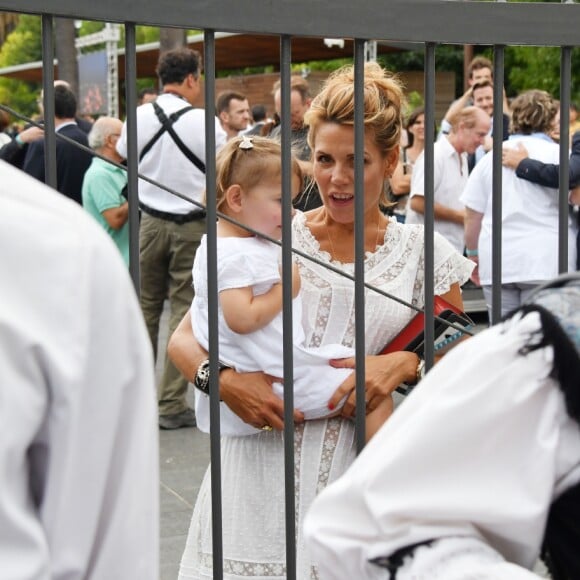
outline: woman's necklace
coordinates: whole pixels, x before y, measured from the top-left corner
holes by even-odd
[[[325,226],[327,236],[331,250],[331,259],[338,261],[338,256],[335,250],[329,230],[328,225]],[[372,248],[371,252],[374,252],[379,244],[379,237],[381,229],[380,227],[381,215],[379,211],[377,223],[377,229],[374,247]]]

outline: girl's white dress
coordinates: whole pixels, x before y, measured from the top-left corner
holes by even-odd
[[[294,407],[302,411],[307,420],[322,418],[330,414],[327,404],[334,392],[352,373],[351,369],[335,368],[329,365],[329,360],[354,356],[354,350],[336,343],[314,348],[305,348],[305,335],[302,323],[302,297],[298,296],[293,302],[293,385]],[[275,284],[281,281],[279,268],[280,256],[280,247],[270,241],[254,237],[218,237],[217,242],[217,270],[218,292],[234,289],[251,287],[254,295],[264,294]],[[222,309],[218,307],[219,360],[239,372],[262,371],[274,377],[284,377],[283,360],[284,352],[282,311],[267,325],[251,333],[241,334],[232,331],[225,320]],[[209,341],[208,316],[207,257],[207,238],[203,236],[192,267],[195,295],[191,309],[192,327],[199,344],[207,350]],[[222,435],[253,435],[261,431],[245,423],[230,410],[225,403],[220,403],[220,429]],[[196,389],[195,396],[195,408],[198,428],[206,433],[210,431],[209,410],[209,396]],[[277,381],[273,386],[274,393],[280,398],[284,397],[283,385]]]
[[[284,454],[282,433],[274,431],[243,437],[223,436],[221,441],[224,579],[286,580],[285,541]],[[356,456],[353,422],[339,418],[309,421],[296,426],[294,434],[297,576],[300,580],[318,578],[317,569],[308,556],[302,531],[303,518],[317,493],[344,473]],[[353,283],[317,264],[297,256],[302,280],[303,318],[307,346],[315,347],[338,342],[354,348],[354,296]],[[423,307],[424,274],[423,269],[423,227],[399,225],[393,217],[386,230],[384,242],[374,253],[368,253],[365,260],[365,277],[367,282],[418,306]],[[194,578],[212,578],[212,553],[210,473],[208,468],[198,495],[180,568],[179,580]],[[414,314],[413,310],[366,289],[366,353],[376,353],[407,324]],[[435,235],[435,294],[444,294],[455,283],[463,283],[470,275],[474,263],[460,256],[444,238]],[[331,256],[322,251],[307,226],[304,214],[298,213],[293,222],[293,246],[323,262],[329,263]],[[354,275],[354,265],[332,262],[334,266]]]

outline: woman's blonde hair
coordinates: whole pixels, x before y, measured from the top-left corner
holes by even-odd
[[[405,101],[402,84],[398,79],[375,62],[367,62],[364,67],[364,127],[373,133],[376,145],[385,156],[392,150],[398,150],[403,123],[402,116]],[[350,65],[341,68],[330,75],[319,94],[314,98],[310,108],[305,115],[305,124],[309,126],[308,142],[313,150],[317,131],[321,125],[329,122],[344,125],[354,125],[355,98],[354,67]]]
[[[277,141],[269,138],[257,136],[239,136],[231,139],[219,150],[216,159],[216,203],[218,211],[223,208],[225,201],[225,194],[228,188],[235,184],[240,185],[246,191],[251,189],[266,179],[280,176],[282,171],[281,144]],[[302,186],[303,177],[302,172],[296,158],[292,154],[291,161],[292,173],[298,177]]]

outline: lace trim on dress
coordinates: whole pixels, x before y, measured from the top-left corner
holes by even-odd
[[[286,565],[282,563],[270,563],[245,561],[230,559],[223,559],[223,573],[237,577],[253,577],[282,578],[286,577]],[[328,485],[331,469],[340,434],[342,419],[338,418],[327,419],[322,445],[321,460],[318,471],[317,494]],[[295,452],[294,457],[295,482],[296,528],[297,534],[299,529],[301,466],[302,452],[305,424],[299,424],[295,426],[294,435]],[[202,569],[211,571],[213,566],[212,554],[200,553],[199,558]],[[310,580],[319,580],[319,573],[315,566],[310,567]]]
[[[238,577],[286,577],[286,565],[279,563],[259,563],[236,560],[224,559],[223,564],[223,569],[224,573]],[[211,554],[203,554],[201,557],[201,563],[204,568],[211,571],[213,566],[213,560]]]
[[[327,487],[335,451],[337,446],[342,423],[344,419],[336,418],[327,419],[327,425],[324,438],[319,469],[317,487],[317,494]]]

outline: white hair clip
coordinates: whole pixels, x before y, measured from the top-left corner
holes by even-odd
[[[253,149],[254,146],[250,137],[244,136],[243,136],[241,141],[239,144],[239,148],[243,150],[248,150]]]

